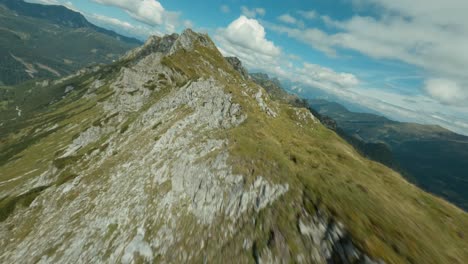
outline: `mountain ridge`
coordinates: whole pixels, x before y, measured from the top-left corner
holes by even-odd
[[[16,12],[20,15],[47,20],[55,24],[73,28],[90,28],[115,38],[119,38],[128,43],[142,45],[141,41],[135,38],[124,36],[113,31],[97,26],[90,22],[80,13],[72,10],[62,5],[46,5],[24,2],[24,0],[0,0],[0,4],[4,5],[9,9]]]
[[[68,9],[62,6],[53,6],[27,3],[23,1],[0,0],[0,87],[17,84],[34,79],[56,79],[70,74],[92,64],[109,63],[117,59],[127,51],[142,43],[138,40],[122,36],[114,32],[96,26],[87,21],[81,14]]]
[[[90,71],[84,71],[57,85],[64,89],[72,83],[75,89],[40,113],[25,115],[23,123],[3,139],[3,147],[12,151],[0,171],[0,214],[0,260],[11,263],[26,258],[34,262],[199,262],[203,261],[241,263],[261,262],[346,263],[456,262],[461,263],[467,258],[463,237],[467,231],[468,215],[452,205],[421,191],[387,168],[363,158],[333,132],[327,129],[306,109],[271,99],[262,87],[243,77],[222,55],[208,36],[187,30],[180,35],[151,38],[144,46],[131,52],[115,63]],[[444,225],[447,218],[452,219],[452,225]],[[436,234],[440,240],[431,240]]]

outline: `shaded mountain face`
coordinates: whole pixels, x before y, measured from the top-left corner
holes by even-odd
[[[392,170],[364,158],[332,131],[324,127],[310,111],[270,97],[264,88],[245,78],[222,56],[208,36],[187,30],[180,34],[150,38],[145,45],[134,50],[113,64],[85,70],[56,82],[46,89],[69,90],[63,97],[16,115],[16,120],[1,122],[1,130],[10,132],[0,136],[0,239],[0,263],[30,262],[87,263],[91,262],[124,263],[150,262],[273,263],[466,263],[467,254],[468,215],[458,208],[413,186]],[[32,84],[29,89],[33,92],[44,87]]]
[[[382,160],[383,163],[401,170],[406,176],[424,189],[445,198],[463,208],[468,210],[468,173],[468,137],[457,134],[438,126],[422,125],[411,123],[402,123],[390,120],[384,117],[372,114],[351,112],[341,105],[323,100],[309,100],[310,106],[320,114],[332,118],[343,135],[351,140],[357,140],[362,141],[366,144],[383,144],[390,149],[394,160],[393,164],[386,158]],[[374,159],[382,159],[382,153],[368,153]]]
[[[87,21],[82,14],[70,10],[62,6],[56,6],[33,4],[17,0],[0,0],[0,85],[13,85],[36,78],[57,78],[65,76],[92,63],[108,63],[119,58],[127,51],[141,44],[138,40],[122,36],[114,32],[96,26]]]

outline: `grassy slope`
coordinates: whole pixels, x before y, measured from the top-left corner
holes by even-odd
[[[103,75],[107,76],[104,80],[114,78],[120,64],[116,63],[109,67],[105,67],[98,72],[87,73],[70,79],[66,81],[49,87],[43,93],[39,92],[36,104],[31,104],[30,108],[26,108],[23,116],[14,120],[8,120],[0,119],[1,126],[0,141],[0,183],[19,177],[19,180],[4,183],[0,185],[0,215],[5,214],[4,207],[9,200],[14,200],[19,197],[8,197],[2,200],[17,186],[21,186],[30,179],[28,172],[34,171],[36,175],[47,170],[51,162],[57,158],[57,154],[72,141],[74,137],[92,124],[96,118],[100,118],[100,111],[96,104],[107,97],[112,93],[108,87],[100,87],[96,97],[86,99],[82,97],[96,77]],[[48,95],[50,100],[54,99],[53,94],[55,90],[63,91],[68,85],[74,85],[75,90],[59,101],[52,104],[46,103]],[[10,112],[0,112],[2,118]],[[22,88],[23,86],[14,88]]]
[[[357,245],[373,256],[381,258],[389,263],[466,263],[468,256],[466,235],[468,234],[468,215],[454,206],[421,190],[404,180],[402,176],[382,165],[365,159],[334,133],[320,125],[298,126],[294,111],[289,105],[279,104],[279,118],[268,118],[264,113],[260,113],[257,105],[243,96],[235,82],[229,81],[224,83],[227,90],[231,92],[249,115],[247,122],[237,128],[226,132],[231,142],[231,162],[237,172],[247,175],[258,174],[283,182],[289,182],[292,187],[289,195],[277,207],[285,206],[286,210],[277,209],[268,216],[274,218],[274,225],[284,233],[289,243],[294,243],[294,237],[288,237],[288,229],[295,228],[293,220],[295,211],[291,206],[299,204],[301,200],[311,201],[316,206],[320,206],[346,224]],[[167,60],[167,64],[195,78],[199,76],[214,76],[213,71],[203,71],[198,56],[180,53]],[[229,68],[219,55],[199,47],[199,54],[219,68],[229,72]],[[250,87],[255,87],[254,83],[249,83]],[[294,245],[290,244],[290,248],[295,249]],[[218,75],[219,80],[224,80]]]

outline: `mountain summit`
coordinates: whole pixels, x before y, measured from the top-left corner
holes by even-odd
[[[3,122],[0,150],[0,263],[31,262],[87,263],[94,262],[117,263],[164,262],[261,263],[464,263],[467,258],[468,215],[461,210],[416,188],[390,169],[365,159],[333,132],[325,127],[306,109],[271,99],[266,91],[234,68],[222,55],[208,36],[187,30],[180,34],[150,38],[145,45],[130,52],[113,64],[85,70],[55,82],[49,88],[63,91],[63,98],[23,112],[12,122]]]

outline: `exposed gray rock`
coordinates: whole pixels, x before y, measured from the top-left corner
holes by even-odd
[[[168,86],[174,86],[176,81],[181,78],[177,73],[166,67],[161,64],[161,59],[163,58],[163,54],[158,52],[159,53],[153,53],[141,59],[134,65],[130,68],[125,67],[121,68],[120,72],[117,78],[110,86],[114,93],[110,98],[103,103],[104,110],[108,112],[134,112],[139,110],[145,103],[151,93],[156,92]],[[170,76],[170,78],[164,78],[164,80],[160,80],[158,76]],[[150,89],[151,86],[153,90]]]
[[[248,80],[251,78],[248,72],[243,66],[241,61],[236,57],[225,57],[225,58],[229,64],[231,64],[234,69],[240,73],[240,74],[244,80]]]
[[[143,46],[131,51],[126,54],[125,59],[134,59],[139,60],[137,59],[143,58],[153,53],[159,53],[168,54],[175,42],[179,37],[179,35],[175,33],[170,35],[166,35],[162,37],[156,36],[150,36]]]
[[[216,50],[216,46],[214,44],[208,36],[208,35],[196,33],[190,29],[186,29],[181,35],[175,33],[170,35],[166,35],[162,37],[156,36],[150,36],[143,46],[127,53],[124,57],[124,59],[129,60],[137,60],[145,57],[151,54],[156,53],[161,53],[165,55],[169,55],[173,54],[179,50],[184,49],[188,51],[192,50],[196,44],[204,46],[213,50]]]
[[[313,260],[318,263],[350,263],[373,264],[383,264],[383,261],[373,260],[359,250],[353,243],[342,224],[329,217],[321,211],[319,210],[312,216],[304,211],[302,215],[298,218],[298,227],[301,233],[306,239],[306,243],[311,249],[311,255]]]
[[[264,97],[262,88],[261,90],[260,88],[256,94],[255,93],[255,98],[260,108],[271,117],[277,117],[277,113],[266,103]]]
[[[64,93],[67,94],[74,90],[75,88],[72,86],[70,85],[66,87]]]
[[[183,49],[187,51],[193,50],[195,44],[196,45],[197,44],[205,47],[217,52],[217,48],[208,36],[209,35],[196,33],[190,29],[186,29],[175,42],[170,51],[169,50],[169,54],[173,54],[177,51],[181,49]]]
[[[75,139],[73,141],[68,147],[60,158],[63,158],[68,157],[72,155],[77,151],[82,148],[88,145],[97,141],[102,137],[107,134],[111,133],[115,131],[115,128],[110,126],[102,127],[92,126],[85,131],[79,134],[79,136]]]
[[[20,117],[22,116],[22,110],[18,107],[20,106],[16,106],[15,110],[17,111],[17,116]]]

